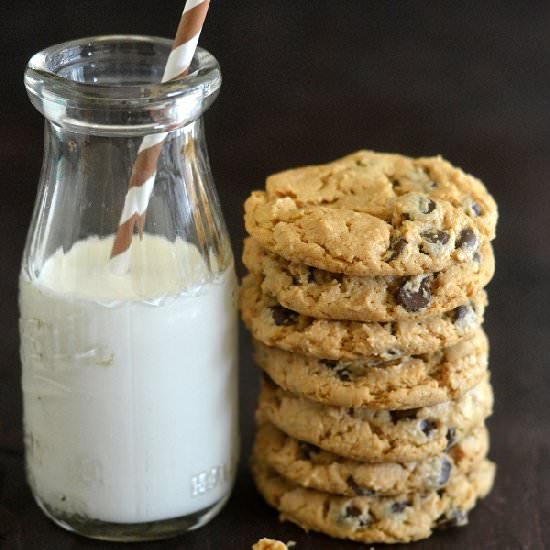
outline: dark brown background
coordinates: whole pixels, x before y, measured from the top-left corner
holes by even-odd
[[[490,288],[491,305],[486,324],[492,340],[492,363],[497,402],[492,420],[493,456],[499,466],[495,492],[472,514],[469,528],[443,533],[413,548],[540,549],[550,546],[550,284],[549,208],[550,191],[550,2],[350,1],[299,0],[214,2],[201,42],[219,58],[225,78],[220,98],[206,117],[208,141],[216,179],[237,256],[242,248],[242,202],[251,189],[261,186],[265,175],[289,166],[325,161],[362,147],[413,154],[440,153],[484,180],[500,203],[501,220],[496,245],[498,272]],[[93,0],[27,1],[2,3],[1,28],[0,205],[0,298],[2,306],[0,341],[0,549],[5,550],[50,550],[124,548],[80,539],[51,525],[36,508],[24,483],[21,448],[17,314],[17,278],[20,256],[34,198],[42,154],[42,121],[25,97],[22,82],[23,65],[32,53],[51,44],[86,35],[114,32],[172,35],[183,2]],[[298,540],[298,550],[355,548],[359,546],[309,534],[277,521],[276,516],[255,493],[247,467],[258,375],[251,363],[247,336],[242,336],[242,399],[243,459],[234,495],[223,513],[206,528],[171,541],[135,548],[195,550],[246,549],[262,535]]]

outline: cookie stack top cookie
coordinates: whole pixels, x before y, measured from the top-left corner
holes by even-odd
[[[453,265],[471,261],[479,251],[481,238],[491,241],[494,237],[497,218],[496,203],[481,182],[439,157],[430,157],[414,159],[399,155],[360,151],[328,164],[303,167],[285,171],[267,178],[265,191],[254,191],[245,204],[245,223],[247,231],[266,249],[290,261],[338,273],[361,276],[388,275],[416,275],[441,271]]]

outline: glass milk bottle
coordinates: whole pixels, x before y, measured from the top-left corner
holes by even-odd
[[[207,51],[198,49],[187,76],[159,85],[172,41],[140,36],[104,36],[56,45],[33,56],[25,71],[25,84],[32,103],[45,117],[45,152],[38,195],[25,249],[20,280],[20,325],[27,478],[38,505],[59,525],[89,537],[116,540],[145,540],[169,537],[203,525],[217,513],[230,495],[238,457],[236,280],[230,243],[211,176],[201,116],[217,96],[221,81],[218,63]],[[158,163],[156,177],[141,227],[134,227],[126,271],[113,271],[110,255],[137,152],[144,136],[168,131]]]

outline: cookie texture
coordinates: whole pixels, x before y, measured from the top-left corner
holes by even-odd
[[[350,361],[321,359],[266,346],[255,341],[255,361],[277,385],[291,392],[328,405],[348,407],[367,407],[379,409],[407,409],[432,405],[456,398],[486,378],[488,365],[488,338],[480,328],[470,339],[462,341],[449,348],[423,355],[407,356],[387,361],[375,358],[367,358]]]
[[[305,315],[319,318],[364,321],[388,321],[433,316],[453,309],[467,302],[478,294],[489,282],[494,274],[495,262],[491,244],[485,243],[472,262],[455,264],[440,272],[412,276],[360,277],[330,272],[302,264],[292,263],[263,249],[256,240],[247,238],[244,245],[243,262],[249,270],[260,278],[263,292],[276,298],[281,305]]]
[[[440,454],[456,442],[460,441],[475,428],[480,426],[492,412],[493,394],[489,382],[485,381],[471,389],[458,399],[432,406],[398,411],[327,406],[298,395],[293,394],[277,386],[268,378],[264,377],[258,405],[257,418],[260,423],[267,421],[294,438],[308,442],[330,452],[356,460],[391,462],[402,462],[420,460]]]
[[[423,493],[439,490],[447,485],[460,474],[467,474],[486,456],[489,446],[488,432],[485,427],[476,428],[448,450],[440,454],[421,461],[405,462],[362,462],[351,460],[323,450],[309,443],[297,440],[285,434],[269,423],[259,426],[254,446],[253,459],[264,464],[291,483],[327,493],[345,496],[395,495],[414,492]]]
[[[451,346],[459,341],[473,336],[481,324],[487,299],[483,290],[465,304],[436,316],[418,319],[405,319],[388,322],[365,322],[317,319],[303,315],[282,306],[274,298],[261,292],[261,281],[253,275],[247,275],[243,280],[240,293],[240,307],[243,320],[255,338],[268,346],[274,346],[284,350],[334,360],[351,360],[373,355],[389,360],[400,356],[427,353]]]
[[[476,465],[468,474],[459,474],[443,489],[423,494],[413,493],[394,496],[359,496],[353,497],[337,496],[298,486],[286,480],[260,462],[253,463],[253,474],[258,489],[268,503],[281,512],[281,519],[290,521],[307,530],[312,529],[337,538],[354,540],[365,543],[378,543],[408,542],[429,537],[433,529],[466,525],[468,512],[474,506],[477,499],[486,495],[493,485],[495,469],[493,462],[485,460]]]
[[[415,159],[398,155],[360,151],[328,164],[303,167],[279,173],[267,178],[265,191],[254,191],[245,203],[245,223],[247,231],[264,247],[290,261],[309,265],[332,272],[354,275],[416,275],[444,270],[453,264],[473,262],[483,240],[493,240],[497,218],[496,204],[481,182],[439,157]]]

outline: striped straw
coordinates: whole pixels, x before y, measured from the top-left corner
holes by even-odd
[[[163,132],[145,136],[139,148],[132,172],[118,228],[111,252],[110,268],[113,273],[123,275],[128,272],[130,261],[130,251],[135,226],[138,225],[140,236],[142,236],[144,220],[146,211],[154,185],[158,161],[167,133]],[[209,7],[209,0],[187,0],[178,27],[172,49],[167,61],[162,79],[163,83],[186,75],[196,49],[198,41]]]

